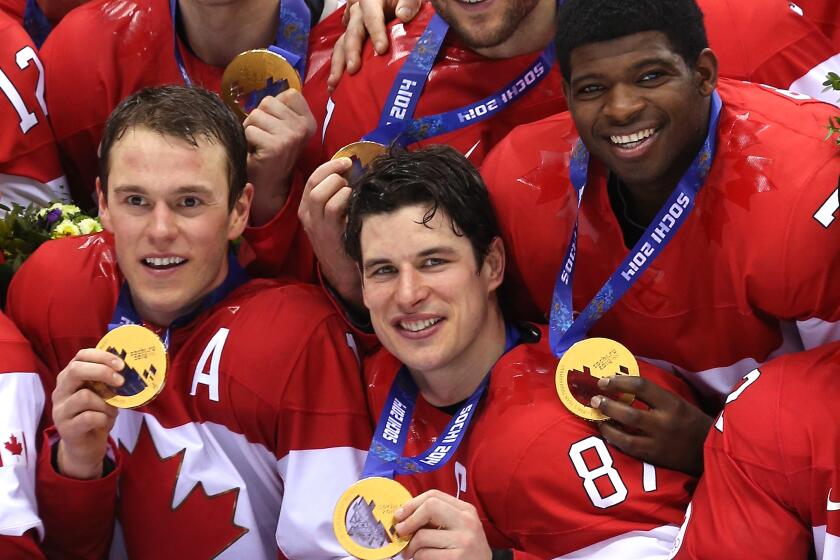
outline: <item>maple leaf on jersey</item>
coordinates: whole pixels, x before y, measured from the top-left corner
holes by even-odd
[[[16,455],[20,456],[23,451],[23,447],[14,434],[12,434],[9,441],[4,444],[4,446],[12,455]]]
[[[158,454],[145,421],[141,427],[134,451],[130,453],[123,447],[125,457],[120,483],[119,516],[129,556],[140,558],[215,558],[249,530],[233,522],[239,491],[239,487],[209,496],[201,483],[196,484],[179,504],[173,508],[173,497],[183,461],[185,449],[165,458]]]

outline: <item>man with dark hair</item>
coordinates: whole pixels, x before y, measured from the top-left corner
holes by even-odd
[[[364,300],[383,348],[367,358],[364,366],[371,418],[380,418],[362,476],[395,476],[415,497],[396,512],[396,532],[412,538],[402,556],[420,558],[445,549],[452,559],[475,560],[556,558],[665,558],[671,546],[694,479],[672,470],[652,468],[606,445],[591,422],[573,415],[558,399],[553,372],[557,362],[545,342],[546,329],[506,321],[496,295],[504,274],[505,252],[483,181],[467,160],[451,148],[440,146],[382,156],[354,188],[349,205],[346,247],[357,263],[363,280]],[[641,374],[689,398],[690,392],[681,380],[640,362]],[[388,447],[387,429],[407,433],[404,447]],[[416,387],[410,395],[394,403],[394,389]],[[389,413],[397,403],[407,411],[396,419]],[[389,450],[390,463],[378,450],[384,445]],[[328,165],[315,174],[329,173]]]
[[[344,556],[329,530],[331,509],[342,490],[356,478],[370,433],[353,340],[317,287],[250,280],[230,252],[230,242],[240,235],[246,223],[254,186],[244,182],[245,140],[241,126],[217,96],[199,89],[170,86],[140,92],[119,104],[106,128],[98,209],[107,233],[47,242],[21,267],[10,288],[8,311],[48,365],[45,384],[52,390],[54,431],[49,434],[39,460],[37,495],[46,530],[46,547],[60,556],[104,557],[115,534],[114,550],[138,558],[177,557],[283,558],[322,559]],[[91,388],[93,382],[120,387],[127,359],[95,348],[105,332],[123,324],[139,324],[159,335],[169,349],[166,382],[154,401],[119,411]]]
[[[558,354],[583,335],[619,337],[633,352],[681,374],[709,399],[709,410],[718,410],[723,397],[743,374],[768,359],[840,338],[840,271],[836,257],[840,249],[836,222],[840,160],[834,147],[824,142],[824,125],[835,110],[832,106],[764,86],[718,79],[716,55],[703,44],[702,21],[693,0],[569,0],[560,11],[557,45],[570,111],[514,130],[482,167],[510,252],[510,279],[520,314],[551,321],[554,347]],[[658,398],[646,384],[632,391],[654,409],[635,413],[609,398],[595,397],[593,403],[619,423],[646,431],[649,438],[604,423],[602,433],[619,448],[657,464],[698,472],[702,467],[702,444],[712,419],[692,413],[679,400]],[[611,390],[628,390],[625,379],[604,383]]]

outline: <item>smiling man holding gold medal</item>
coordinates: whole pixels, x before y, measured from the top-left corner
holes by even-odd
[[[505,254],[487,194],[478,173],[453,149],[440,146],[409,153],[396,152],[374,161],[365,176],[355,185],[349,208],[345,247],[360,267],[366,305],[382,348],[364,361],[371,417],[378,421],[360,482],[348,488],[335,508],[334,525],[340,542],[352,555],[370,560],[387,558],[399,551],[408,559],[430,549],[447,549],[453,559],[475,560],[547,558],[575,553],[576,558],[666,557],[689,499],[692,477],[642,463],[607,445],[587,415],[598,412],[587,406],[599,377],[612,374],[641,375],[685,396],[690,394],[677,378],[636,360],[619,344],[605,339],[585,340],[558,363],[547,343],[546,329],[507,322],[496,295],[504,274]],[[327,174],[333,166],[328,163],[318,174]]]
[[[47,363],[45,383],[52,392],[52,418],[55,425],[40,453],[37,487],[40,511],[46,528],[45,548],[58,557],[103,557],[110,549],[133,558],[248,558],[329,559],[345,556],[331,530],[331,510],[343,490],[357,479],[371,432],[352,338],[318,287],[249,279],[233,257],[229,246],[245,226],[254,189],[245,174],[246,140],[240,123],[215,95],[202,89],[172,86],[141,91],[120,104],[106,125],[100,169],[100,214],[107,233],[47,242],[21,268],[10,289],[9,312]]]

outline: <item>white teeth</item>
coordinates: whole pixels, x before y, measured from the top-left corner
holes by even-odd
[[[146,264],[157,267],[161,267],[165,266],[181,264],[186,260],[180,257],[164,257],[160,258],[148,257],[143,260],[145,260]]]
[[[458,0],[461,1],[462,3],[471,4],[475,4],[485,1],[483,0]]]
[[[641,141],[649,137],[655,133],[655,129],[652,128],[647,129],[635,132],[629,135],[611,135],[610,139],[614,144],[618,144],[629,148],[637,146]],[[630,144],[635,144],[631,146],[627,146]]]
[[[402,328],[411,332],[418,332],[425,329],[430,327],[437,323],[442,319],[436,318],[434,319],[430,319],[418,321],[401,321],[399,324]]]

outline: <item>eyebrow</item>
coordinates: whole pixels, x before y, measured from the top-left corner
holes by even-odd
[[[194,194],[212,194],[212,189],[202,185],[186,185],[177,188],[174,192],[175,195]],[[146,188],[137,185],[127,184],[113,187],[112,192],[116,194],[120,194],[137,193],[144,194],[148,192]]]
[[[455,250],[453,248],[445,246],[436,246],[424,250],[416,254],[416,257],[420,258],[435,255],[450,255],[455,254]],[[375,258],[363,261],[362,269],[366,270],[370,268],[384,264],[388,264],[392,262],[390,259],[384,258]]]
[[[673,61],[667,59],[663,57],[653,56],[641,60],[625,70],[633,71],[637,71],[646,66],[659,65],[663,65],[671,68],[674,66]],[[594,72],[592,73],[585,74],[573,78],[569,84],[573,86],[582,81],[603,78],[605,74]]]

